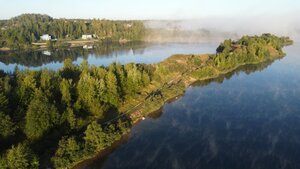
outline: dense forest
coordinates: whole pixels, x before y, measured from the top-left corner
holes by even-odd
[[[93,19],[55,19],[51,17],[46,15],[36,14],[25,14],[12,18],[8,20],[4,20],[0,21],[0,47],[8,47],[14,49],[26,48],[30,47],[33,42],[38,42],[42,39],[39,38],[44,34],[48,34],[58,41],[80,39],[83,34],[88,34],[95,35],[95,39],[96,38],[102,41],[118,41],[124,39],[135,41],[141,41],[145,33],[145,28],[143,22],[139,21],[117,21]]]
[[[78,65],[74,65],[70,59],[66,59],[62,68],[58,72],[45,69],[37,71],[33,70],[20,71],[16,69],[14,73],[8,73],[0,72],[0,168],[6,169],[45,168],[49,167],[60,168],[71,168],[77,163],[92,156],[108,147],[123,135],[129,131],[134,121],[132,114],[139,113],[145,115],[159,108],[167,100],[183,92],[186,86],[197,80],[212,78],[233,70],[241,65],[258,63],[284,56],[282,47],[293,42],[286,37],[280,38],[270,34],[264,34],[260,36],[244,36],[239,41],[225,40],[217,49],[216,54],[208,55],[179,55],[173,56],[158,64],[130,64],[122,65],[114,63],[107,67],[97,67],[89,64],[85,61]],[[132,108],[136,109],[129,112]]]

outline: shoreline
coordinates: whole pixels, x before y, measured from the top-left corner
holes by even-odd
[[[6,47],[2,47],[1,49],[0,47],[0,51],[3,52],[7,52],[12,51],[10,48]]]
[[[73,40],[66,40],[58,41],[63,44],[54,47],[54,49],[57,48],[65,48],[63,47],[70,48],[81,47],[87,45],[93,45],[97,43],[105,43],[107,42],[104,42],[99,39],[84,40],[82,39],[77,39]],[[0,52],[8,52],[21,51],[25,51],[29,50],[36,51],[46,50],[51,49],[47,46],[47,42],[34,42],[36,43],[32,43],[28,48],[12,49],[7,47],[4,47],[0,48]],[[117,41],[112,41],[107,43],[114,43],[124,44],[129,43],[134,41],[129,40],[123,41],[125,40],[121,40]],[[144,42],[146,41],[142,41],[140,42]],[[67,46],[64,46],[65,45]]]
[[[142,40],[134,41],[130,40],[124,41],[120,41],[102,42],[102,41],[98,39],[90,40],[82,40],[78,39],[80,40],[66,40],[60,41],[66,44],[69,44],[66,46],[62,45],[55,47],[54,48],[54,49],[65,48],[71,48],[82,47],[85,45],[93,45],[99,43],[113,43],[126,44],[132,42],[138,42],[152,44],[164,44],[175,43],[192,44],[211,43],[219,43],[219,41],[198,41],[200,42],[178,41],[168,42],[152,41]],[[36,51],[51,50],[50,48],[46,46],[48,44],[45,42],[34,42],[36,43],[32,43],[32,45],[26,48],[15,49],[7,48],[9,47],[4,47],[0,48],[0,52],[6,52],[25,51]]]
[[[115,141],[112,145],[104,149],[92,156],[75,164],[71,169],[83,169],[91,160],[100,159],[97,157],[104,158],[107,152],[107,150],[112,150],[116,148],[115,146],[123,142],[122,140],[126,137],[127,139],[130,137],[131,129],[143,121],[143,116],[150,117],[152,113],[153,114],[162,112],[163,108],[167,103],[171,103],[179,99],[179,97],[184,96],[185,93],[187,88],[198,82],[204,81],[211,80],[215,79],[232,72],[243,66],[250,65],[254,65],[272,60],[280,59],[284,57],[286,55],[280,55],[276,56],[272,56],[274,57],[272,59],[268,59],[258,62],[245,63],[237,65],[237,66],[229,70],[225,71],[219,71],[217,75],[194,80],[190,80],[185,86],[184,90],[178,92],[182,92],[181,94],[175,95],[172,96],[165,99],[163,105],[155,108],[157,109],[150,112],[146,112],[142,114],[141,113],[134,119],[132,119],[132,124],[131,128],[127,132],[122,135],[120,139]],[[139,110],[140,113],[143,110]],[[125,142],[127,141],[126,139]]]

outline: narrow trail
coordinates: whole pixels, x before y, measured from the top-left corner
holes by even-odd
[[[141,102],[130,109],[119,115],[114,118],[104,122],[100,123],[102,125],[106,125],[112,122],[114,122],[120,119],[125,116],[135,112],[135,111],[143,109],[142,108],[143,103],[144,105],[146,100],[152,97],[155,92],[155,91],[159,91],[163,90],[166,86],[169,88],[173,85],[176,85],[183,80],[183,77],[188,77],[187,75],[191,74],[193,71],[197,70],[202,67],[203,67],[203,64],[201,64],[201,65],[197,67],[192,70],[188,70],[182,73],[175,78],[171,80],[168,82],[163,83],[163,84],[160,88],[156,88],[156,89],[151,91]],[[165,99],[164,102],[166,101]],[[140,111],[138,112],[141,113]]]

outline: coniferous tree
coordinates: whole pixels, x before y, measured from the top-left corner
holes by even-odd
[[[90,147],[91,150],[96,151],[102,150],[106,145],[105,144],[105,134],[102,130],[101,126],[95,121],[94,121],[89,125],[88,126],[85,132],[85,134],[84,140],[85,140],[87,146]]]
[[[7,167],[10,169],[37,169],[39,168],[39,164],[38,159],[33,153],[30,149],[26,144],[19,144],[16,146],[12,146],[12,148],[7,151],[6,158]]]
[[[53,104],[49,102],[48,98],[39,90],[36,90],[33,100],[30,103],[27,110],[25,120],[26,120],[25,127],[25,132],[28,138],[31,139],[37,139],[41,138],[44,134],[57,124],[59,123],[59,120],[60,116],[56,108]]]
[[[10,136],[13,136],[15,133],[16,127],[14,123],[11,118],[7,115],[6,115],[2,112],[0,112],[0,138],[3,137],[1,138],[6,138]]]

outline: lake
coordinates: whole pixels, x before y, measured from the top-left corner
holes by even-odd
[[[73,60],[73,64],[80,64],[83,60],[87,60],[89,64],[99,66],[103,65],[106,66],[114,62],[118,62],[124,64],[132,62],[139,63],[156,63],[161,61],[174,54],[191,54],[214,53],[219,42],[211,42],[207,43],[164,43],[160,44],[142,43],[113,44],[89,46],[94,48],[92,49],[85,49],[82,47],[55,50],[33,51],[0,52],[0,68],[6,72],[13,72],[16,66],[21,70],[28,69],[37,70],[45,68],[53,70],[57,70],[63,66],[63,61],[68,58]]]
[[[166,104],[160,112],[152,115],[134,126],[131,133],[100,157],[86,161],[80,168],[91,169],[101,168],[106,169],[138,169],[142,168],[153,169],[161,168],[166,169],[251,169],[300,169],[300,58],[300,42],[284,49],[287,54],[285,58],[273,62],[244,66],[233,72],[213,80],[200,82],[187,89],[185,94],[174,102]],[[51,51],[7,52],[0,52],[0,68],[7,72],[12,72],[17,65],[19,69],[39,69],[46,68],[56,70],[63,66],[63,59],[71,58],[75,64],[80,64],[85,58],[90,64],[106,66],[113,62],[127,63],[131,62],[142,63],[157,63],[174,54],[209,53],[214,53],[219,42],[190,44],[178,43],[153,44],[137,43],[95,46],[91,49],[76,48]]]
[[[184,95],[173,102],[165,105],[161,112],[150,117],[134,126],[131,133],[105,156],[87,161],[81,168],[92,169],[96,168],[109,169],[155,169],[159,168],[168,169],[263,169],[300,169],[300,64],[299,60],[300,52],[300,43],[284,48],[287,54],[285,58],[271,62],[254,65],[243,66],[236,71],[216,79],[197,83],[188,89]]]

